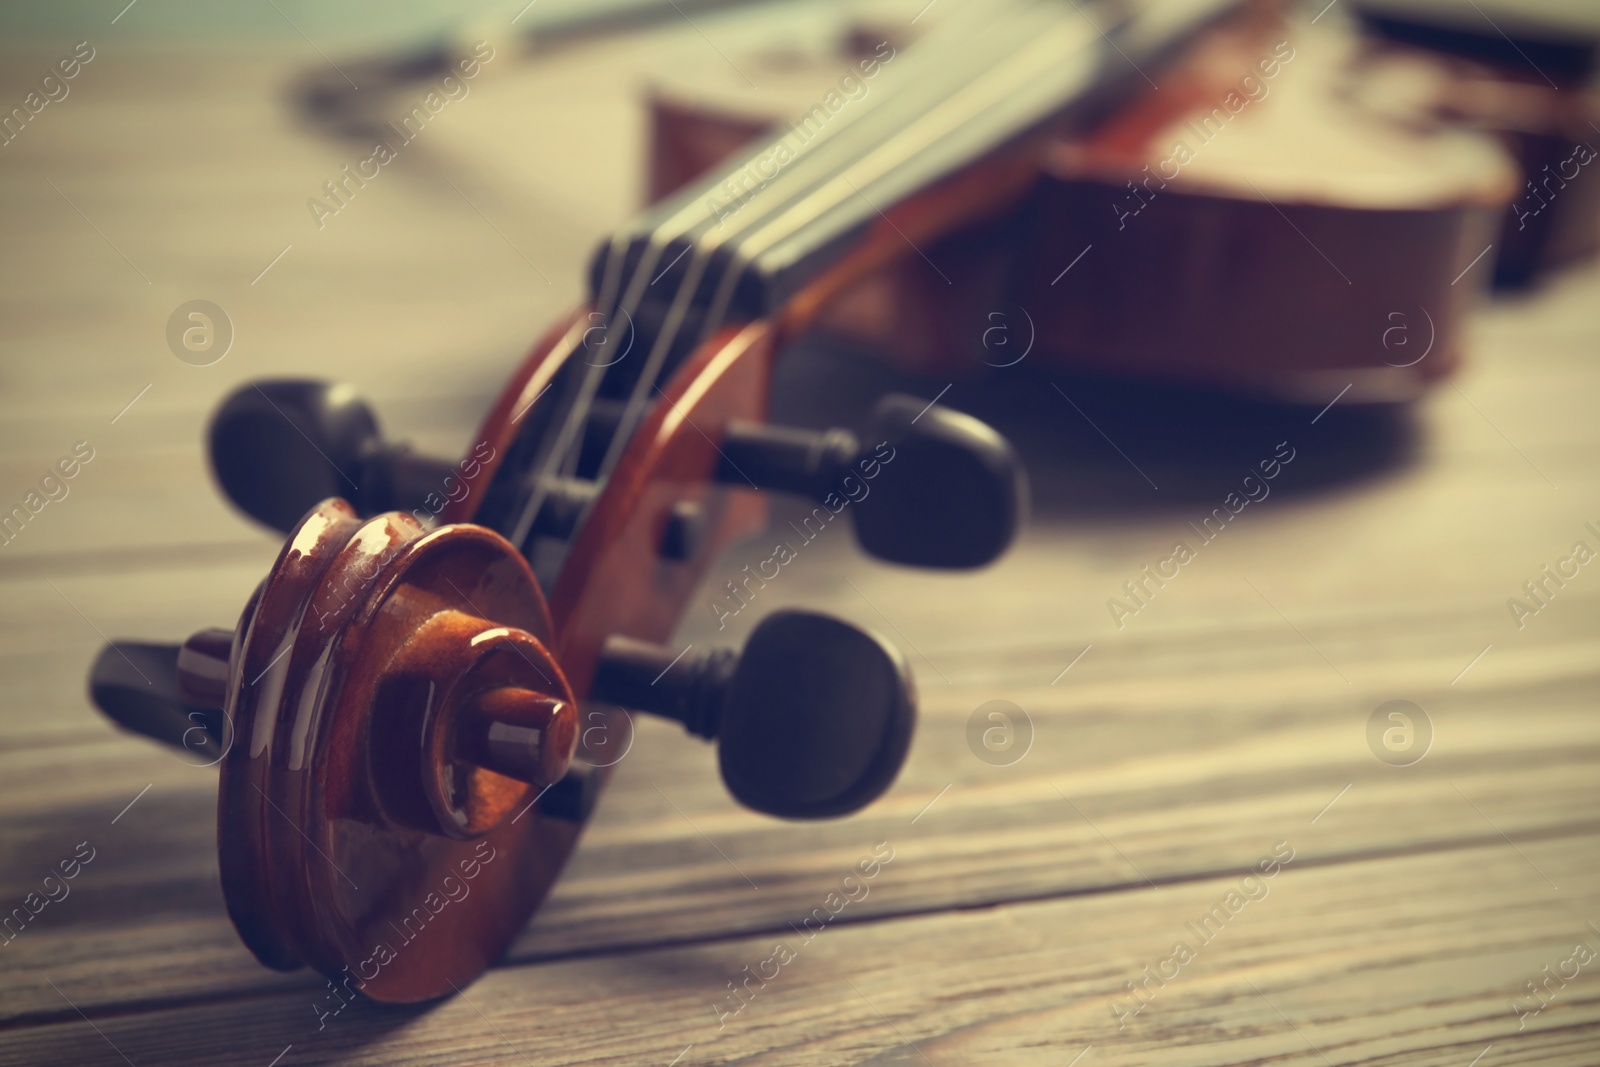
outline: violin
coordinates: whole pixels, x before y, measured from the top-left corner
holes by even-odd
[[[917,699],[905,659],[884,639],[834,618],[796,610],[768,614],[739,650],[676,650],[671,637],[718,552],[761,526],[764,493],[790,493],[813,504],[807,527],[847,518],[863,550],[885,561],[927,568],[979,568],[1002,554],[1021,526],[1027,485],[1013,449],[982,422],[917,397],[885,396],[862,425],[818,432],[766,423],[772,363],[788,344],[897,271],[938,273],[923,251],[1005,219],[1048,177],[1057,146],[1149,122],[1147,81],[1181,71],[1218,33],[1259,32],[1271,8],[1235,0],[1161,0],[1099,25],[1066,2],[1010,0],[966,7],[899,55],[872,94],[799,141],[783,132],[714,168],[624,225],[598,248],[589,270],[589,300],[532,346],[459,461],[424,456],[383,437],[374,414],[348,387],[300,380],[254,382],[225,399],[209,427],[210,459],[221,490],[243,511],[288,537],[233,629],[202,629],[179,645],[121,642],[103,648],[90,674],[92,700],[119,725],[218,764],[218,849],[225,903],[244,944],[270,968],[308,966],[378,1002],[420,1002],[460,991],[503,953],[556,881],[613,767],[630,752],[630,712],[660,715],[717,744],[720,775],[740,804],[781,819],[831,818],[860,809],[890,786],[910,747]],[[722,191],[757,175],[735,201]]]

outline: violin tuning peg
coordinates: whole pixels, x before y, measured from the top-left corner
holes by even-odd
[[[101,711],[126,730],[171,746],[211,757],[222,755],[225,731],[221,704],[196,700],[196,690],[205,687],[204,675],[190,679],[187,670],[194,655],[188,646],[212,633],[207,630],[183,646],[127,642],[108,644],[102,649],[90,672],[90,698]]]
[[[209,451],[214,472],[228,498],[247,514],[272,528],[288,533],[316,503],[333,496],[348,498],[363,516],[417,507],[428,493],[436,491],[453,469],[449,462],[416,455],[405,446],[392,444],[383,439],[375,413],[348,385],[300,379],[249,382],[227,397],[213,418],[209,432]]]
[[[749,808],[786,818],[820,818],[849,814],[877,798],[895,780],[908,752],[915,721],[914,691],[908,667],[897,651],[877,636],[826,615],[788,610],[769,616],[752,632],[724,691],[718,762],[729,791]]]
[[[969,416],[904,395],[892,395],[881,400],[859,434],[838,428],[822,432],[737,423],[729,427],[717,480],[800,494],[837,510],[849,503],[859,541],[866,552],[891,562],[923,567],[970,568],[988,564],[1006,549],[1021,526],[1027,496],[1024,470],[1009,443],[985,424]]]
[[[886,469],[864,498],[852,504],[858,538],[866,551],[888,561],[923,567],[970,568],[990,563],[1006,550],[1023,524],[1028,491],[1023,466],[1008,441],[983,422],[954,410],[904,395],[892,395],[879,402],[862,434],[867,442],[887,444],[893,458],[883,462]]]
[[[908,669],[899,653],[877,636],[825,615],[793,610],[771,614],[756,627],[740,654],[721,649],[677,661],[669,648],[613,637],[607,644],[595,682],[594,699],[674,719],[699,736],[719,740],[719,767],[729,792],[746,807],[778,817],[801,819],[837,817],[858,810],[879,796],[894,780],[908,751],[915,720],[914,692]]]
[[[366,457],[381,447],[379,428],[372,410],[347,386],[311,380],[275,380],[247,383],[226,398],[213,417],[208,435],[212,468],[227,497],[245,513],[275,529],[288,532],[315,503],[330,497],[356,498]]]

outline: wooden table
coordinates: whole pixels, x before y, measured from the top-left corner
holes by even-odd
[[[635,201],[641,137],[635,78],[658,38],[581,48],[477,85],[319,230],[305,202],[366,151],[302,129],[284,98],[310,49],[156,51],[118,42],[109,30],[71,91],[0,152],[2,210],[0,511],[20,502],[54,463],[86,440],[94,458],[1,552],[0,910],[19,908],[59,861],[92,854],[69,888],[0,947],[0,1062],[40,1064],[928,1064],[1399,1064],[1450,1067],[1600,1063],[1600,964],[1573,947],[1600,949],[1599,565],[1584,566],[1519,628],[1506,603],[1583,541],[1599,549],[1600,270],[1569,275],[1534,298],[1489,306],[1473,322],[1469,370],[1402,421],[1334,408],[1319,416],[1033,375],[956,386],[945,400],[980,411],[1020,441],[1034,471],[1036,517],[1007,559],[981,574],[929,575],[869,562],[842,532],[819,538],[721,635],[708,604],[684,625],[683,643],[736,642],[763,610],[804,604],[880,629],[914,659],[923,720],[907,769],[887,797],[849,820],[785,825],[736,809],[716,779],[712,751],[672,727],[646,722],[551,900],[498,968],[451,1001],[407,1011],[357,1004],[331,1016],[320,979],[257,966],[226,920],[214,856],[214,773],[115,731],[87,704],[83,675],[105,637],[173,638],[232,619],[276,549],[211,490],[200,442],[208,408],[249,377],[309,374],[359,382],[396,434],[445,454],[460,448],[522,346],[579,296],[579,268],[592,242]],[[1281,440],[1296,452],[1272,487],[1118,627],[1106,602],[1166,555]],[[885,384],[933,395],[941,387],[822,356],[786,369],[778,405],[811,422],[850,415]],[[227,358],[203,368],[174,359],[164,336],[173,309],[196,297],[221,304],[236,330]],[[1391,767],[1369,748],[1368,719],[1387,700],[1413,701],[1432,728],[1425,759]],[[1024,710],[1031,746],[1010,764],[969,740],[974,710],[996,699]],[[0,103],[19,98],[70,45],[12,51],[0,67]],[[759,537],[726,557],[724,577],[771,553]],[[874,853],[893,857],[865,884],[845,877]]]

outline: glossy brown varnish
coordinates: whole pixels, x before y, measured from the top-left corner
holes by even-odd
[[[408,516],[396,513],[361,522],[342,501],[316,508],[291,538],[238,631],[229,705],[236,743],[223,762],[218,825],[224,887],[231,916],[245,941],[263,962],[285,969],[303,962],[377,1000],[409,1002],[447,995],[481,974],[525,924],[555,878],[576,834],[576,827],[540,815],[532,787],[493,775],[480,786],[499,795],[486,802],[508,815],[475,839],[427,828],[418,773],[431,757],[414,753],[420,743],[417,701],[429,687],[396,685],[423,672],[419,660],[456,654],[446,639],[430,652],[413,643],[426,621],[444,611],[524,632],[526,644],[551,640],[549,614],[528,566],[500,536],[481,528],[457,526],[426,532]],[[572,694],[551,657],[522,669],[514,656],[501,664],[508,682],[526,684],[543,671],[547,692],[570,702]]]

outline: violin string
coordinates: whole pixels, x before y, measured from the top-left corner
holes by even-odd
[[[965,92],[954,95],[940,110],[925,113],[870,155],[852,161],[824,185],[813,190],[807,197],[790,205],[761,228],[739,237],[730,257],[737,268],[727,271],[712,301],[708,318],[716,322],[726,315],[740,280],[762,255],[827,212],[859,196],[870,205],[884,206],[882,198],[867,198],[872,186],[949,137],[958,129],[983,117],[989,110],[1039,78],[1039,72],[1059,64],[1075,43],[1091,44],[1087,36],[1069,27],[1052,35],[1049,27],[1031,26],[1026,36],[1031,45],[968,85]]]
[[[563,468],[567,454],[574,451],[572,443],[587,422],[605,368],[587,364],[588,369],[580,378],[567,380],[576,384],[563,386],[564,395],[560,399],[560,427],[541,454],[535,457],[533,475],[526,482],[528,493],[511,531],[510,541],[522,551],[528,551],[529,539],[545,501],[554,489],[556,472]],[[600,289],[593,304],[608,335],[610,320],[604,310],[613,299],[621,280],[624,240],[621,234],[613,236]],[[590,332],[580,321],[571,327],[548,358],[563,358],[568,361],[560,373],[571,373],[571,359],[586,348]],[[559,352],[563,346],[570,350],[564,358]]]
[[[717,245],[697,238],[690,244],[691,257],[681,273],[666,316],[646,358],[646,364],[635,381],[626,408],[600,465],[601,479],[611,472],[659,382],[660,373],[679,338],[698,286],[709,269]],[[639,280],[651,276],[672,242],[710,226],[717,209],[698,197],[689,197],[680,209],[653,225],[644,236],[644,250],[634,276]],[[831,142],[850,133],[852,123],[839,123],[823,128],[814,139],[803,146],[804,154],[816,156]],[[622,306],[627,314],[636,314],[644,298],[644,287],[635,282]],[[764,213],[759,210],[737,219],[734,232],[758,224]],[[703,338],[719,324],[707,322],[699,332]],[[750,151],[752,158],[767,149],[765,141]],[[742,165],[736,161],[725,165],[724,169],[737,171]]]
[[[594,304],[607,337],[618,313],[636,331],[637,319],[646,295],[646,279],[652,277],[671,241],[710,221],[711,211],[699,201],[691,198],[682,209],[650,230],[619,304],[611,304],[619,290],[618,273],[625,264],[629,248],[637,245],[636,234],[624,228],[612,237],[606,260],[606,279]],[[647,366],[637,378],[628,403],[616,428],[601,467],[601,479],[607,475],[641,415],[662,365],[676,338],[676,330],[665,345],[653,344]],[[603,378],[603,366],[586,374],[582,394],[584,402],[569,411],[550,464],[539,474],[538,481],[545,484],[558,466],[570,474],[575,469],[581,449],[573,447]],[[698,251],[680,279],[672,304],[678,305],[686,292],[684,281],[692,271],[697,276],[707,268]],[[842,131],[830,126],[817,141],[825,142]],[[525,525],[530,527],[538,505],[531,503]]]
[[[762,202],[762,209],[745,215],[731,231],[723,233],[708,229],[716,210],[695,200],[650,230],[647,241],[649,268],[641,261],[642,275],[647,277],[672,241],[703,228],[691,245],[691,260],[683,271],[666,316],[646,358],[645,366],[636,380],[622,418],[600,465],[599,478],[607,477],[617,462],[659,383],[659,377],[687,322],[694,298],[718,250],[759,225],[788,201],[775,196]],[[801,147],[814,158],[828,143],[845,138],[859,124],[843,123],[823,128],[815,138]],[[724,324],[727,300],[722,300],[702,322],[695,341],[701,343]],[[731,294],[743,267],[737,261],[726,264],[713,292]],[[963,33],[947,35],[948,41],[962,40],[962,55],[972,56],[972,36]],[[966,86],[949,79],[948,68],[944,72],[950,94],[959,95]],[[937,70],[940,64],[926,59],[924,65]],[[926,92],[915,102],[925,106]],[[764,151],[771,142],[763,142],[757,153]],[[965,11],[976,11],[976,5],[966,5]]]
[[[858,132],[871,119],[895,112],[888,120],[877,125],[895,126],[911,120],[917,112],[939,104],[944,97],[932,95],[918,72],[903,79],[875,104],[821,128],[794,153],[796,157],[776,182],[778,189],[762,188],[762,196],[745,204],[734,214],[733,229],[724,231],[724,221],[716,221],[718,231],[729,237],[754,227],[836,171],[836,164],[825,155],[834,143]],[[656,241],[668,241],[704,232],[714,222],[715,209],[708,206],[699,195],[703,190],[691,189],[680,195],[685,203],[666,218],[653,221],[647,231],[634,236]],[[910,64],[931,68],[948,83],[934,92],[954,93],[966,83],[964,66],[946,61],[971,57],[976,51],[973,36],[949,34],[946,44],[960,43],[960,50],[944,49],[946,54],[932,55],[939,39],[931,38],[919,43]],[[747,170],[781,138],[762,141],[718,168],[720,172]],[[868,130],[869,138],[859,146],[842,148],[847,160],[871,149],[881,138],[877,130]],[[825,169],[822,175],[813,177],[806,172],[808,163]],[[1007,58],[1002,54],[991,60],[967,65],[979,68]],[[785,182],[795,185],[794,178],[800,179],[795,194],[784,193]],[[904,119],[893,107],[904,102]]]
[[[1073,102],[1089,103],[1083,117],[1095,115],[1094,91],[1122,82],[1135,88],[1140,65],[1086,18],[1060,17],[1078,12],[1037,4],[1032,20],[1020,17],[1005,20],[1011,34],[1001,42],[1018,46],[1003,65],[989,67],[941,105],[900,129],[879,148],[851,161],[826,183],[767,216],[759,230],[738,235],[731,259],[738,269],[727,272],[705,318],[712,324],[721,322],[743,277],[765,255],[797,235],[811,237],[819,219],[858,198],[874,213],[905,195],[890,188],[885,195],[868,196],[875,182],[904,182],[910,163],[929,158],[942,169],[932,177],[943,176],[1056,115]],[[1238,0],[1172,0],[1146,6],[1141,16],[1116,29],[1129,49],[1148,63],[1155,62],[1197,32],[1239,6]],[[956,135],[967,135],[967,144],[949,148]]]
[[[582,451],[580,434],[584,431],[609,364],[586,363],[588,368],[564,387],[557,398],[561,411],[559,428],[549,433],[523,483],[528,491],[510,531],[511,541],[524,549],[546,499],[555,487],[558,473],[573,474]],[[694,202],[691,206],[652,232],[619,304],[618,295],[622,288],[622,273],[633,236],[626,228],[613,234],[606,257],[602,282],[592,303],[593,317],[598,318],[603,343],[622,343],[622,338],[611,337],[619,309],[631,333],[636,333],[637,316],[645,295],[641,279],[651,277],[670,238],[686,231],[698,220]],[[626,440],[638,418],[640,391],[637,387],[611,441],[602,471],[607,473],[618,442]],[[593,352],[589,339],[593,331],[575,323],[549,358],[571,358],[579,348]],[[558,355],[561,347],[571,350],[567,357]],[[653,375],[640,374],[640,383]]]

